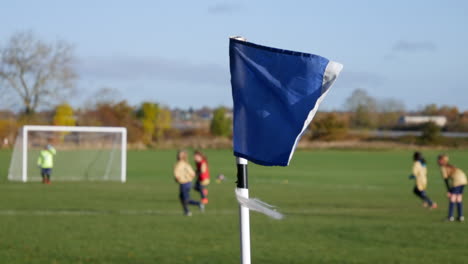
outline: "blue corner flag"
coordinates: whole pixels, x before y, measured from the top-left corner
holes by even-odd
[[[230,65],[232,92],[234,104],[234,129],[233,133],[234,155],[261,165],[272,166],[287,166],[291,159],[299,139],[312,120],[321,102],[336,79],[343,66],[320,56],[304,53],[268,47],[244,41],[238,38],[230,38]]]

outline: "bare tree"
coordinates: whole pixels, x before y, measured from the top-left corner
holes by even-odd
[[[357,89],[352,92],[352,93],[346,100],[345,104],[345,108],[349,111],[354,112],[361,108],[365,108],[368,111],[372,112],[376,112],[377,110],[377,100],[373,97],[368,94],[364,89]]]
[[[32,32],[19,32],[12,36],[5,46],[0,47],[0,82],[3,87],[3,89],[14,94],[20,98],[26,114],[32,113],[40,106],[59,100],[63,99],[72,92],[77,75],[73,67],[74,60],[73,49],[71,45],[63,41],[58,41],[52,44],[46,43],[36,38]]]
[[[86,98],[86,101],[84,107],[88,109],[92,109],[96,108],[96,106],[103,104],[109,104],[111,105],[123,100],[122,97],[121,92],[117,89],[109,87],[102,87],[90,96]]]
[[[405,105],[403,101],[393,98],[384,98],[378,100],[378,111],[382,113],[403,113],[405,110]]]
[[[377,100],[373,97],[368,94],[365,90],[361,89],[356,89],[346,100],[345,104],[345,108],[352,113],[351,122],[351,126],[357,128],[374,128],[377,124]]]

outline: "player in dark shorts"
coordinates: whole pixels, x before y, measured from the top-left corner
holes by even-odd
[[[460,169],[449,163],[449,158],[447,154],[442,154],[438,156],[438,164],[440,167],[441,173],[446,185],[447,189],[447,195],[449,199],[449,209],[447,221],[453,222],[455,219],[453,215],[454,208],[455,204],[457,206],[458,216],[457,220],[463,223],[464,219],[463,210],[462,199],[464,188],[467,183],[467,178],[464,172]]]
[[[433,209],[437,208],[437,203],[433,202],[426,194],[427,184],[427,169],[425,160],[420,152],[415,152],[413,155],[413,163],[411,179],[415,179],[415,186],[413,190],[413,193],[420,198],[423,202],[423,206]]]
[[[209,185],[210,181],[210,174],[207,159],[206,157],[203,153],[199,151],[195,151],[194,154],[194,158],[196,165],[196,173],[197,177],[196,179],[195,190],[199,192],[201,197],[201,201],[204,205],[208,203],[208,191],[207,186]]]

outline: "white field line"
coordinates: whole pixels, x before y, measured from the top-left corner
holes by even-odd
[[[182,210],[71,210],[67,209],[47,210],[18,210],[0,209],[0,216],[55,216],[59,215],[68,216],[85,216],[108,215],[120,215],[125,216],[150,215],[161,216],[182,215]],[[377,211],[390,211],[397,210],[397,208],[341,208],[332,207],[328,208],[283,210],[280,208],[277,209],[286,215],[333,215],[350,214],[354,215],[370,213],[374,213]],[[209,210],[209,207],[204,214],[213,215],[238,215],[238,209],[226,210]],[[195,212],[198,210],[194,209],[192,210]]]
[[[62,210],[58,209],[56,210],[0,210],[0,215],[5,216],[39,216],[58,215],[81,216],[106,215],[181,215],[183,210]],[[219,210],[215,211],[209,212],[209,214],[232,214],[237,213],[237,210]]]

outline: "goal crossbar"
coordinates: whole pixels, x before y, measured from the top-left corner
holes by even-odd
[[[106,127],[84,126],[50,126],[30,125],[26,125],[22,128],[27,131],[42,131],[63,132],[117,132],[126,133],[126,128],[124,127]]]

